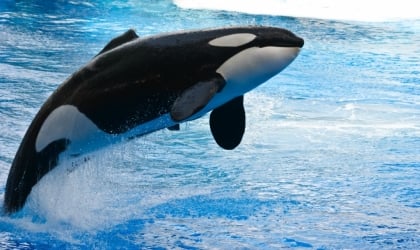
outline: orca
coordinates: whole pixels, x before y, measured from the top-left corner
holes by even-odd
[[[277,74],[289,65],[297,56],[304,43],[303,39],[285,29],[275,27],[253,26],[244,26],[175,32],[139,38],[133,29],[112,40],[86,65],[74,73],[55,90],[42,106],[30,125],[18,149],[11,166],[7,181],[4,202],[4,211],[9,214],[21,210],[34,185],[61,161],[88,153],[108,145],[138,137],[162,129],[179,130],[179,124],[196,119],[211,111],[210,126],[212,134],[218,145],[229,151],[239,145],[245,130],[245,111],[243,105],[243,95]]]

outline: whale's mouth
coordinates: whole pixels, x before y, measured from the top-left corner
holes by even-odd
[[[301,38],[297,36],[293,33],[287,30],[282,30],[282,32],[278,34],[275,35],[273,39],[268,41],[268,45],[266,46],[286,47],[295,47],[302,48],[304,45],[304,39]]]

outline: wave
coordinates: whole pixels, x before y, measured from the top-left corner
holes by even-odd
[[[260,14],[280,16],[302,17],[309,18],[358,21],[377,22],[420,19],[420,1],[404,0],[394,1],[386,0],[353,0],[349,1],[323,0],[172,0],[178,7],[190,9],[205,9],[231,11],[252,14]]]

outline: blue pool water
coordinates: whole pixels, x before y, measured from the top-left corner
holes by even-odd
[[[237,25],[269,25],[287,28],[305,39],[305,46],[298,58],[285,70],[245,97],[247,128],[242,144],[235,151],[224,151],[215,144],[209,131],[207,116],[183,125],[180,132],[162,131],[91,154],[91,160],[69,173],[65,169],[65,162],[42,179],[33,190],[23,211],[11,216],[0,215],[0,249],[276,249],[285,248],[308,249],[420,249],[420,19],[367,22],[257,15],[199,9],[182,9],[167,0],[153,1],[19,1],[1,0],[0,8],[0,200],[3,200],[6,180],[13,157],[30,122],[47,97],[73,72],[90,60],[113,37],[132,27],[141,36],[176,30]]]

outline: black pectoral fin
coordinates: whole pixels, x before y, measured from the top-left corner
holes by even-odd
[[[134,39],[138,38],[138,36],[133,29],[130,29],[121,35],[112,39],[96,56],[97,56],[103,53],[121,45],[128,42],[133,40]]]
[[[243,105],[243,96],[240,96],[213,110],[210,116],[210,125],[211,131],[215,140],[219,146],[230,151],[239,145],[242,139],[245,129],[246,122],[245,119],[245,111]]]
[[[199,82],[185,90],[174,102],[170,112],[171,118],[175,121],[179,122],[188,118],[200,111],[204,107],[205,107],[216,93],[223,87],[225,82],[223,78],[220,76],[211,79],[207,81],[203,81]]]
[[[167,128],[168,130],[173,131],[179,131],[180,129],[180,125],[178,124],[171,126]]]

